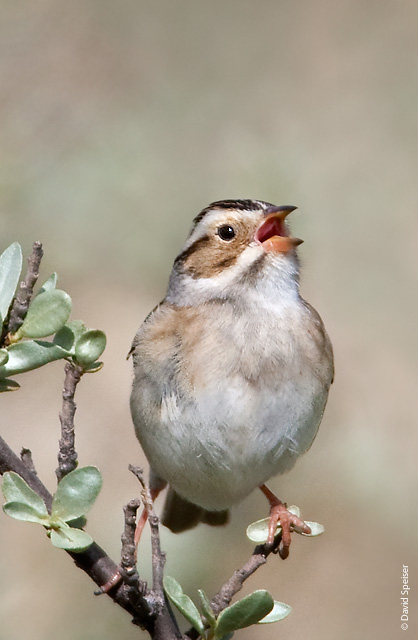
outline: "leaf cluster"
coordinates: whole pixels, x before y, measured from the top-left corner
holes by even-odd
[[[2,491],[6,502],[3,506],[3,511],[8,515],[19,520],[40,524],[45,527],[53,545],[59,548],[74,552],[82,552],[94,542],[91,536],[80,528],[86,524],[85,517],[95,501],[102,486],[102,478],[99,470],[93,466],[87,466],[75,470],[69,473],[60,481],[52,502],[51,513],[49,513],[43,499],[35,492],[29,486],[19,475],[12,471],[5,473],[3,477]]]
[[[86,371],[97,371],[103,363],[97,362],[106,347],[106,336],[102,331],[88,328],[80,321],[69,321],[72,308],[72,300],[68,293],[56,288],[58,274],[54,273],[50,276],[30,303],[23,322],[17,331],[6,335],[3,348],[0,348],[0,392],[18,389],[20,384],[10,378],[18,374],[38,368],[50,362],[61,359],[69,359]],[[0,325],[3,332],[7,325],[8,316],[15,297],[22,268],[22,253],[20,245],[15,241],[0,256]],[[53,340],[41,340],[49,337]]]
[[[164,589],[169,599],[202,637],[208,640],[228,640],[236,630],[256,624],[271,623],[284,619],[291,611],[290,606],[274,600],[267,590],[258,590],[222,610],[217,617],[214,612],[207,596],[202,589],[198,591],[202,616],[190,597],[184,593],[180,584],[172,576],[165,576],[164,581]]]

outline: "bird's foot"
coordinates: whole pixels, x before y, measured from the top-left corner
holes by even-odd
[[[267,543],[269,546],[273,545],[277,527],[280,523],[281,531],[281,539],[277,550],[281,558],[284,559],[288,558],[291,539],[291,530],[295,530],[300,533],[311,534],[311,529],[307,524],[296,515],[290,512],[285,504],[264,485],[259,487],[269,501],[270,505],[270,516]]]

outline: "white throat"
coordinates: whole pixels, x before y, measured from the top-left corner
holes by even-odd
[[[232,301],[248,302],[251,306],[258,305],[263,306],[280,303],[285,306],[294,302],[299,299],[299,287],[298,262],[287,255],[279,254],[271,254],[265,255],[264,249],[258,244],[252,242],[239,256],[235,263],[214,276],[194,278],[190,273],[174,271],[171,276],[166,297],[167,301],[178,306],[193,306],[216,300],[228,299]],[[260,271],[256,274],[256,266],[259,260],[263,260]]]

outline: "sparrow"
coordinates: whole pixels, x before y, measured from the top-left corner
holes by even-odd
[[[296,207],[273,205],[264,201],[244,199],[213,202],[196,216],[183,249],[174,262],[165,298],[148,316],[138,330],[132,345],[134,376],[130,405],[136,435],[150,464],[150,487],[153,500],[167,484],[169,488],[161,521],[174,532],[183,531],[203,522],[214,526],[227,523],[229,509],[239,503],[255,489],[260,488],[269,501],[270,509],[268,544],[273,544],[277,525],[283,527],[279,552],[284,559],[289,554],[291,527],[310,533],[309,526],[287,510],[286,505],[268,489],[265,483],[271,478],[290,470],[298,458],[310,448],[321,422],[334,374],[332,346],[320,316],[300,295],[297,248],[303,241],[290,235],[287,217]],[[147,517],[145,511],[138,523],[137,541]]]

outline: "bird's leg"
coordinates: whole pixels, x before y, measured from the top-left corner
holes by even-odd
[[[146,523],[148,519],[148,513],[145,505],[139,519],[137,523],[134,536],[135,552],[135,564],[137,560],[137,552],[138,546],[142,532]],[[104,593],[108,593],[112,588],[119,584],[122,578],[119,568],[115,573],[110,580],[100,587],[100,590],[95,593],[98,595]],[[155,488],[151,488],[150,492],[153,503],[159,494],[163,487],[157,487]]]
[[[139,519],[136,526],[135,534],[134,538],[135,548],[135,559],[136,561],[137,550],[140,539],[145,525],[148,519],[148,512],[146,506],[144,506],[143,510]],[[150,492],[153,503],[158,496],[162,489],[161,487],[156,487],[154,488],[150,488]]]
[[[291,541],[291,527],[292,527],[303,533],[311,533],[310,529],[299,517],[288,511],[286,504],[284,503],[263,484],[259,488],[267,498],[270,505],[270,517],[267,544],[273,545],[276,530],[279,523],[282,529],[281,540],[279,547],[279,554],[282,559],[288,558],[289,553],[289,549]]]

